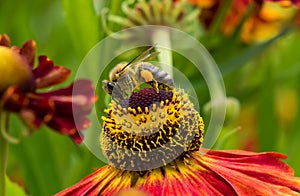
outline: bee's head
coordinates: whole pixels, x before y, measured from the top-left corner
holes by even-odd
[[[106,93],[110,94],[111,95],[113,90],[114,90],[115,85],[114,82],[112,82],[107,80],[103,80],[102,83],[102,87]]]
[[[110,71],[109,76],[110,80],[114,82],[115,82],[119,79],[124,67],[129,63],[126,62],[122,62],[118,64]]]

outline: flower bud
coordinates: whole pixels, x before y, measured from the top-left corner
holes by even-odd
[[[193,35],[196,35],[201,32],[199,31],[200,27],[198,21],[199,10],[191,6],[184,1],[165,0],[163,1],[151,0],[147,1],[143,0],[137,0],[135,1],[124,1],[122,4],[122,10],[125,15],[125,17],[114,15],[109,15],[108,20],[114,22],[123,26],[127,28],[138,26],[149,25],[158,25],[171,27],[180,29]],[[107,26],[104,21],[103,26]]]
[[[232,97],[227,97],[226,102],[226,114],[224,122],[224,125],[227,125],[231,123],[237,118],[240,113],[240,104],[238,100],[236,98]],[[213,107],[217,107],[217,104],[216,106],[212,106],[211,102],[209,102],[205,104],[203,108],[204,114],[206,116],[210,116],[210,115],[212,108]]]
[[[0,95],[9,87],[15,85],[16,85],[22,89],[27,90],[29,90],[33,83],[33,74],[29,66],[26,62],[18,53],[7,47],[1,46],[0,47],[0,71],[1,75],[0,80]]]

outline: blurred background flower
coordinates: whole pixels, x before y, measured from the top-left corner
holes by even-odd
[[[244,0],[240,1],[236,0],[231,1],[219,0],[206,1],[198,0],[190,0],[189,2],[198,6],[202,10],[199,19],[205,26],[208,32],[215,31],[219,27],[220,32],[226,36],[233,36],[234,33],[239,36],[242,42],[250,44],[251,43],[266,41],[272,38],[281,32],[284,28],[288,27],[295,17],[298,11],[296,7],[297,3],[288,1],[280,1],[280,3],[275,3],[270,1],[256,0]],[[223,14],[221,18],[219,18],[219,13]]]
[[[197,21],[197,17],[200,11],[196,9],[192,9],[190,5],[186,1],[182,1],[166,0],[162,1],[150,0],[151,1],[140,0],[136,2],[127,0],[122,3],[122,11],[124,12],[125,16],[115,15],[109,14],[107,19],[111,22],[114,22],[127,28],[144,25],[158,25],[167,26],[179,29],[192,34],[196,34],[200,29],[199,23]],[[107,31],[109,33],[111,32],[108,28]],[[106,26],[106,24],[103,25]]]
[[[70,136],[77,144],[81,143],[83,137],[78,133],[89,126],[89,121],[86,117],[90,112],[95,99],[93,96],[93,87],[90,81],[86,80],[79,80],[75,81],[80,88],[81,94],[73,95],[72,97],[73,84],[66,88],[62,89],[40,92],[40,89],[48,88],[65,81],[70,74],[70,70],[61,66],[55,66],[52,60],[44,56],[39,56],[39,62],[35,68],[34,64],[36,48],[36,43],[31,40],[27,42],[20,48],[15,46],[11,47],[9,37],[5,34],[0,36],[0,50],[1,60],[0,64],[3,75],[1,79],[1,112],[10,112],[17,113],[30,130],[35,130],[39,128],[44,124],[62,134]],[[72,105],[78,108],[78,115],[82,116],[76,127],[73,117]]]
[[[22,121],[28,128],[30,132],[38,129],[44,124],[61,134],[71,137],[76,144],[80,144],[82,140],[81,131],[89,127],[89,120],[86,116],[90,113],[95,100],[94,93],[94,89],[90,81],[86,80],[77,80],[68,87],[55,90],[41,91],[41,89],[48,88],[65,81],[70,74],[70,70],[61,66],[55,66],[52,60],[48,59],[47,56],[39,56],[39,61],[36,67],[34,65],[36,49],[36,43],[32,40],[27,41],[21,48],[15,46],[11,46],[10,38],[4,34],[0,36],[0,68],[3,75],[1,78],[0,97],[0,115],[1,131],[0,140],[1,152],[0,156],[1,174],[0,179],[1,195],[5,194],[6,190],[6,172],[8,153],[8,143],[18,143],[19,139],[15,138],[10,135],[10,114],[13,113],[19,116]],[[73,85],[76,83],[78,90],[76,94],[73,93]],[[74,115],[72,107],[78,109]],[[74,117],[76,115],[78,121],[75,125]],[[25,135],[24,131],[20,135]]]
[[[233,97],[240,102],[240,112],[237,117],[224,127],[214,149],[244,149],[254,151],[276,151],[289,155],[286,161],[295,171],[296,176],[300,175],[299,155],[300,125],[299,90],[300,59],[299,54],[300,46],[299,23],[300,25],[299,1],[240,1],[238,10],[234,10],[235,1],[220,0],[202,1],[198,0],[183,8],[189,14],[191,10],[199,13],[199,33],[196,38],[207,48],[216,61],[224,78],[228,97]],[[75,71],[83,58],[90,49],[107,35],[100,21],[105,18],[107,27],[112,31],[122,30],[124,26],[108,20],[101,14],[103,9],[109,9],[109,15],[126,16],[122,9],[122,0],[106,1],[96,0],[92,1],[68,0],[41,1],[1,0],[0,15],[2,19],[0,26],[0,33],[7,33],[13,41],[14,45],[21,46],[26,40],[33,39],[38,43],[37,54],[45,53],[59,65],[65,65],[68,69]],[[61,136],[43,126],[41,131],[36,132],[29,138],[24,138],[19,145],[9,145],[10,150],[7,174],[11,179],[24,187],[26,191],[32,195],[51,195],[77,182],[85,176],[91,173],[91,168],[97,168],[105,164],[100,161],[83,146],[78,147],[69,139]],[[211,99],[203,81],[190,63],[177,54],[173,54],[175,67],[183,71],[193,85],[200,100],[201,107]],[[20,131],[25,128],[13,114],[10,123],[11,135],[17,137]],[[116,58],[114,62],[131,59],[127,56]],[[67,82],[71,82],[75,75],[71,74]],[[203,113],[204,121],[208,121],[209,117]],[[12,9],[14,12],[13,17],[9,18]],[[104,108],[104,103],[98,103]],[[238,11],[245,10],[244,14]]]

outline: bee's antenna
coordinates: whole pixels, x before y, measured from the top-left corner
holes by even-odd
[[[141,56],[139,55],[135,57],[120,70],[122,71],[131,64],[139,57]]]
[[[124,71],[127,67],[138,59],[138,60],[142,59],[143,60],[157,56],[159,52],[150,53],[150,51],[156,46],[150,46],[148,49],[137,56],[135,57],[120,70],[120,72]],[[158,45],[156,44],[155,44],[153,45]]]

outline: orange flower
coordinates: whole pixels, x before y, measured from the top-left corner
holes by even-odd
[[[258,153],[234,150],[220,151],[211,150],[202,156],[197,152],[191,153],[189,157],[185,159],[179,159],[163,167],[152,170],[141,176],[134,172],[120,170],[110,166],[105,166],[71,187],[57,194],[56,196],[87,195],[97,195],[108,196],[123,190],[129,189],[133,187],[154,196],[164,196],[187,195],[199,196],[208,195],[226,195],[224,196],[238,195],[300,195],[300,179],[293,176],[293,172],[291,168],[279,160],[287,157],[281,154],[269,152],[270,153]]]
[[[227,35],[231,34],[233,31],[241,21],[247,10],[252,3],[253,3],[252,0],[233,0],[228,10],[227,11],[225,18],[223,20],[223,24],[221,28],[223,33]],[[225,1],[223,0],[207,0],[209,1],[201,0],[191,0],[187,1],[198,6],[201,10],[200,16],[200,20],[204,25],[207,29],[209,29],[211,25],[216,18],[215,17],[222,7]]]
[[[289,6],[293,5],[299,7],[300,7],[300,0],[264,0],[267,1],[277,2],[282,6]]]
[[[199,6],[200,7],[204,9],[208,9],[212,7],[217,4],[219,0],[188,0],[188,2]]]
[[[221,151],[211,150],[207,152],[201,146],[203,139],[204,125],[202,119],[189,101],[188,96],[182,89],[165,88],[165,84],[154,88],[145,88],[133,93],[127,98],[112,101],[110,108],[106,110],[107,117],[103,117],[104,123],[101,138],[102,149],[110,164],[99,169],[76,184],[57,194],[56,196],[87,195],[98,195],[107,196],[133,188],[155,196],[194,195],[192,196],[211,195],[300,195],[300,179],[295,177],[291,168],[280,160],[287,157],[281,154],[272,152],[266,153],[258,153],[234,150]]]
[[[230,7],[229,7],[221,24],[220,30],[224,35],[229,36],[233,34],[237,30],[240,25],[242,25],[242,28],[240,36],[242,41],[246,43],[260,42],[265,41],[275,36],[294,18],[297,11],[295,7],[300,5],[300,1],[294,1],[284,0],[280,1],[272,0],[267,1],[259,0],[233,0]],[[198,5],[201,9],[200,20],[208,30],[213,22],[216,18],[215,17],[222,7],[224,1],[220,0],[216,1],[208,1],[210,2],[215,2],[209,6],[204,5],[201,0],[195,1],[189,1]],[[251,6],[253,7],[253,10],[250,10]]]
[[[245,15],[245,14],[249,8],[249,7],[252,3],[252,0],[233,0],[232,3],[231,7],[230,7],[224,20],[223,21],[222,25],[221,30],[225,35],[231,35],[239,24],[241,23],[243,18]]]
[[[258,7],[254,14],[249,17],[245,22],[242,29],[241,36],[242,41],[246,43],[261,42],[270,39],[278,34],[287,23],[292,20],[296,12],[295,8],[291,7],[283,7],[275,3],[267,2]]]

